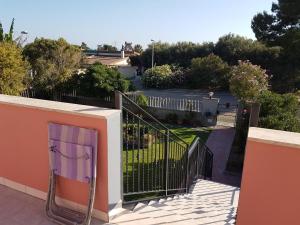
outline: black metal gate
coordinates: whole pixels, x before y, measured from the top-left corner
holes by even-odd
[[[238,104],[224,103],[226,104],[218,104],[217,117],[217,125],[233,127],[237,126],[236,125],[236,123],[239,106]]]

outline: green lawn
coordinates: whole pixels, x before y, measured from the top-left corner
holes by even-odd
[[[136,149],[130,149],[127,151],[123,151],[123,171],[131,171],[135,163],[152,163],[160,160],[164,158],[164,143],[157,140],[146,148],[140,147],[140,150]],[[189,144],[191,144],[196,136],[199,136],[203,142],[207,142],[206,141],[212,129],[206,128],[201,127],[197,128],[192,127],[176,126],[168,125],[167,123],[167,127],[169,127],[172,132]],[[185,146],[182,142],[178,142],[182,145],[180,145],[174,142],[170,142],[170,149],[174,151],[170,151],[169,157],[172,159],[177,160],[181,159],[186,150]],[[126,168],[126,162],[128,162],[128,168]]]
[[[191,144],[195,137],[198,136],[200,137],[203,142],[206,142],[210,133],[212,130],[211,128],[199,127],[193,128],[195,127],[178,126],[177,124],[176,126],[172,125],[167,125],[167,127],[171,128],[170,130],[181,138],[186,142],[190,144]]]

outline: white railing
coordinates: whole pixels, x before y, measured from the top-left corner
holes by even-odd
[[[201,100],[190,99],[184,98],[176,98],[162,97],[150,96],[146,96],[147,100],[147,106],[150,107],[157,108],[174,110],[185,111],[202,112],[203,110],[203,104]],[[132,100],[136,102],[138,101],[137,99],[139,95],[137,94],[133,94],[127,93],[127,96]]]

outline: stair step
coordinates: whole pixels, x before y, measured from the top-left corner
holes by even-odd
[[[185,222],[180,224],[195,224],[195,220],[194,222],[193,219],[187,218],[181,215],[176,214],[176,212],[171,212],[167,211],[147,205],[145,207],[141,208],[137,211],[128,213],[116,218],[111,221],[114,224],[121,224],[128,225],[140,223],[144,225],[160,224],[169,223],[175,224],[179,221]]]
[[[146,204],[142,203],[138,203],[134,208],[132,211],[135,212],[142,209],[143,208],[147,206]]]
[[[160,204],[165,202],[167,200],[165,199],[161,199],[157,202]]]
[[[179,196],[177,195],[176,194],[173,198],[174,200],[179,199]]]
[[[120,216],[126,214],[130,212],[130,210],[122,208],[116,208],[118,209],[114,209],[109,212],[109,219],[111,220]]]
[[[231,186],[216,183],[209,181],[198,180],[192,188],[189,194],[176,195],[172,197],[164,198],[158,200],[147,202],[137,204],[132,211],[117,217],[110,222],[116,225],[134,225],[138,224],[145,225],[168,224],[181,225],[181,224],[188,225],[197,224],[202,225],[206,224],[217,225],[225,225],[235,224],[235,220],[237,209],[239,189]]]
[[[147,204],[151,206],[152,205],[156,204],[158,201],[152,200]]]

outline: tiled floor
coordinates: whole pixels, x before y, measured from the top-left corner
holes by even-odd
[[[56,224],[48,220],[45,214],[45,201],[39,199],[17,191],[11,189],[4,186],[0,185],[0,225],[54,225]],[[93,225],[97,225],[104,224],[99,221],[94,220],[92,222]]]
[[[166,224],[171,225],[191,225],[195,224],[202,225],[231,225],[235,223],[235,219],[239,195],[239,190],[238,188],[209,181],[202,180],[198,180],[191,190],[190,194],[183,195],[157,201],[151,201],[148,205],[140,203],[135,207],[134,211],[130,211],[113,219],[110,224],[113,225],[162,225]],[[54,225],[54,223],[49,221],[45,215],[45,201],[35,198],[25,194],[0,185],[0,225]],[[106,224],[94,219],[92,225],[101,225]]]

